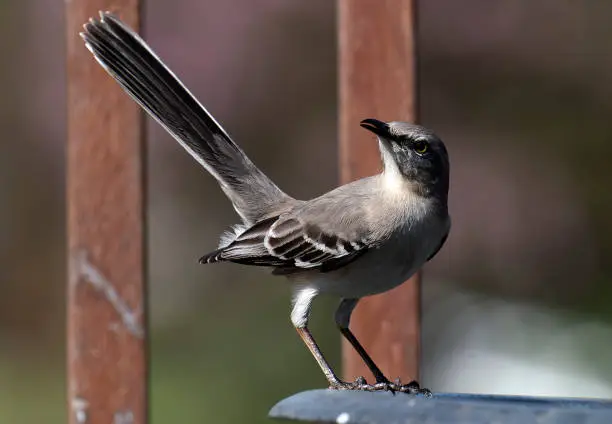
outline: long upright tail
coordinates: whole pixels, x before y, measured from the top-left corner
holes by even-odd
[[[81,36],[97,61],[124,89],[138,103],[172,135],[199,163],[215,177],[245,223],[251,224],[261,219],[284,203],[291,203],[295,201],[283,192],[261,171],[254,165],[240,148],[161,60],[135,32],[110,13],[101,11],[99,20],[91,19],[85,26]]]

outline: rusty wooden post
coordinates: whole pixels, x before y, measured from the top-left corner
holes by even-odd
[[[417,109],[415,46],[415,0],[338,0],[340,155],[341,179],[343,183],[378,172],[381,168],[378,147],[370,134],[359,127],[359,121],[365,118],[375,118],[387,121],[396,120],[415,121]],[[417,378],[420,346],[420,298],[419,287],[420,279],[417,275],[403,285],[388,293],[363,299],[357,307],[351,322],[351,327],[382,370],[391,379],[400,376],[404,382]],[[357,375],[371,375],[347,342],[343,346],[344,370],[345,379],[351,380]]]
[[[140,109],[103,70],[94,60],[79,36],[83,24],[101,10],[111,10],[132,26],[139,27],[139,0],[81,0],[65,2],[67,30],[68,116],[67,177],[69,261],[67,320],[68,341],[67,346],[68,398],[69,422],[73,424],[121,423],[144,424],[147,420],[147,370],[145,273],[144,182],[143,121]]]

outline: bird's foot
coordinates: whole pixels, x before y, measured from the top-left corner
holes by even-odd
[[[357,377],[354,382],[349,382],[339,381],[331,383],[329,388],[339,390],[348,390],[371,391],[375,391],[390,390],[391,385],[390,383],[382,382],[374,384],[368,384],[364,377]]]
[[[395,382],[391,382],[386,379],[380,379],[374,384],[368,384],[364,377],[357,377],[354,382],[348,382],[340,381],[330,384],[330,389],[343,390],[376,391],[389,391],[393,393],[398,392],[412,394],[420,394],[427,397],[431,397],[431,393],[428,389],[422,388],[420,386],[415,380],[407,384],[401,384],[401,382],[398,378]]]
[[[432,392],[426,388],[422,388],[418,382],[414,380],[406,384],[402,384],[400,379],[398,377],[393,384],[391,382],[391,386],[394,391],[405,393],[418,395],[422,395],[426,397],[432,397]]]
[[[359,377],[353,382],[347,382],[339,380],[331,382],[329,388],[337,390],[359,390],[360,387],[367,384],[365,378]]]

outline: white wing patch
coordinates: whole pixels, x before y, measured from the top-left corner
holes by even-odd
[[[361,238],[350,239],[342,234],[334,234],[323,231],[316,225],[305,222],[295,216],[285,215],[278,217],[271,217],[261,221],[247,228],[245,225],[236,225],[229,231],[222,235],[218,250],[202,257],[200,261],[204,263],[223,261],[230,261],[243,264],[275,267],[274,274],[286,274],[308,269],[317,269],[324,273],[344,266],[366,251],[369,245],[365,239]]]
[[[303,223],[295,218],[288,218],[283,220],[277,220],[270,228],[264,240],[264,244],[270,255],[290,262],[294,267],[307,269],[319,267],[328,261],[340,259],[355,253],[367,245],[362,241],[349,241],[340,235],[327,234],[314,226]]]

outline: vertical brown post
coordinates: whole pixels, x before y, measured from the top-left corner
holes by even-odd
[[[375,118],[386,121],[396,120],[415,121],[417,109],[415,46],[415,0],[338,0],[339,63],[340,157],[341,179],[343,183],[375,173],[380,170],[380,159],[377,144],[369,133],[360,128],[359,123],[364,118]],[[403,383],[417,378],[420,346],[420,309],[419,276],[415,276],[403,285],[387,293],[363,299],[357,307],[351,321],[352,329],[384,373],[391,379],[401,376]],[[345,379],[351,380],[360,375],[372,376],[349,345],[345,342],[343,346],[344,370]]]
[[[68,138],[67,171],[69,270],[67,318],[68,341],[67,345],[68,397],[69,423],[74,424],[144,424],[147,420],[147,391],[145,266],[143,118],[139,108],[104,71],[95,61],[79,36],[83,24],[91,17],[97,17],[99,10],[109,10],[137,29],[139,22],[139,0],[80,0],[65,2],[67,30]]]

